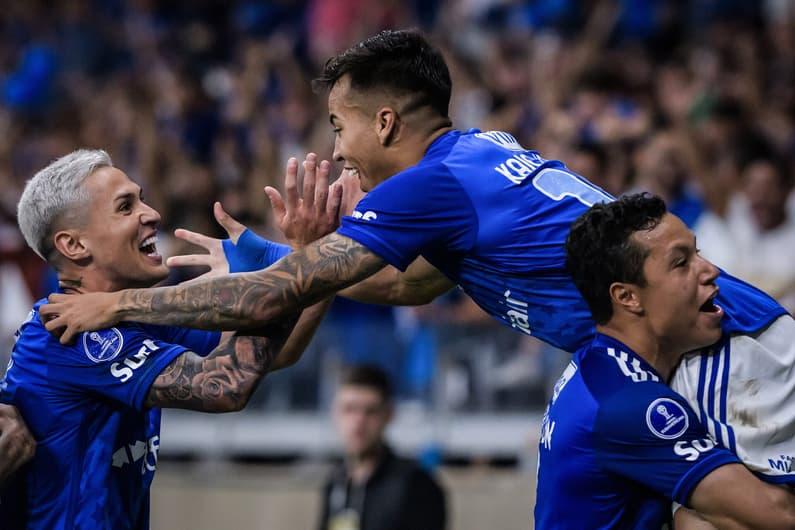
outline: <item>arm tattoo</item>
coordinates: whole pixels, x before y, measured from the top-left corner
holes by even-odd
[[[386,265],[381,258],[359,243],[347,237],[332,233],[299,251],[290,254],[266,270],[211,279],[189,285],[161,288],[123,291],[120,300],[121,319],[142,322],[210,329],[249,329],[272,323],[287,314],[293,314],[302,308],[315,303],[343,288],[371,275]]]
[[[271,335],[275,338],[236,335],[204,358],[189,350],[175,358],[160,374],[151,386],[145,403],[147,407],[183,408],[208,412],[222,412],[242,410],[284,343],[296,320],[291,317]]]

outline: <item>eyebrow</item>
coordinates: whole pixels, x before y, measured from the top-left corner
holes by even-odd
[[[114,202],[120,200],[124,199],[128,199],[136,197],[136,194],[132,191],[129,191],[121,193],[113,198]],[[143,193],[143,189],[139,187],[137,196],[140,197]]]

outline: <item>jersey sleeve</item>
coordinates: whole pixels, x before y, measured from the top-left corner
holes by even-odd
[[[606,470],[639,483],[687,507],[690,495],[700,481],[713,470],[725,464],[738,463],[738,458],[728,450],[717,445],[701,424],[686,401],[664,385],[649,382],[636,384],[614,395],[600,404],[594,431],[595,445],[599,463]]]
[[[107,398],[141,411],[151,385],[161,372],[178,356],[188,350],[185,346],[166,342],[144,328],[136,326],[120,326],[102,330],[82,333],[74,344],[50,355],[48,361],[51,367],[49,371],[51,377],[57,380],[58,385],[79,392],[86,392]]]
[[[168,343],[180,345],[190,350],[203,357],[207,355],[215,349],[220,343],[221,331],[209,331],[179,327],[165,326],[141,326],[143,333],[150,332],[156,338]]]
[[[478,220],[471,200],[458,180],[442,165],[436,170],[421,165],[391,177],[379,184],[359,202],[352,216],[345,216],[337,232],[360,243],[400,270],[405,270],[407,266],[426,250],[460,252],[471,249],[475,242],[478,229]]]

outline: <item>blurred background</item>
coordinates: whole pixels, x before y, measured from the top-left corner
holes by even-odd
[[[231,1],[78,0],[8,2],[0,12],[0,198],[0,360],[5,364],[15,330],[36,300],[54,288],[53,275],[26,245],[16,226],[16,205],[25,181],[48,162],[79,147],[105,148],[118,166],[143,186],[147,201],[163,214],[162,254],[171,255],[193,251],[168,235],[176,226],[221,236],[211,216],[211,202],[220,199],[229,212],[264,236],[279,240],[262,187],[281,186],[286,159],[313,151],[328,159],[334,142],[323,95],[312,94],[309,83],[328,57],[384,28],[420,27],[445,54],[454,81],[451,113],[455,127],[505,130],[546,158],[556,158],[612,193],[647,190],[662,196],[696,233],[702,253],[730,272],[765,289],[792,310],[795,303],[795,202],[790,195],[795,167],[795,0],[381,0]],[[154,488],[153,528],[314,528],[317,522],[321,482],[341,448],[328,416],[340,369],[353,363],[377,363],[389,374],[398,396],[397,416],[388,432],[395,448],[439,473],[451,506],[450,529],[527,527],[532,512],[538,427],[548,392],[569,356],[494,323],[458,291],[425,308],[392,308],[365,306],[338,299],[304,358],[291,369],[267,377],[246,411],[220,418],[182,412],[165,414],[158,476]],[[201,271],[174,271],[172,283]]]

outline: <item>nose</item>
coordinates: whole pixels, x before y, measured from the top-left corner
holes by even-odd
[[[141,209],[140,220],[141,224],[159,226],[161,219],[159,212],[145,203],[141,202]]]
[[[338,161],[336,162],[341,162],[345,159],[344,158],[341,153],[340,145],[340,141],[338,137],[335,140],[334,145],[334,149],[332,155],[333,160]]]
[[[702,274],[702,279],[705,284],[712,284],[716,280],[719,275],[719,269],[710,261],[700,256],[699,255],[699,259],[703,260],[704,270]]]

